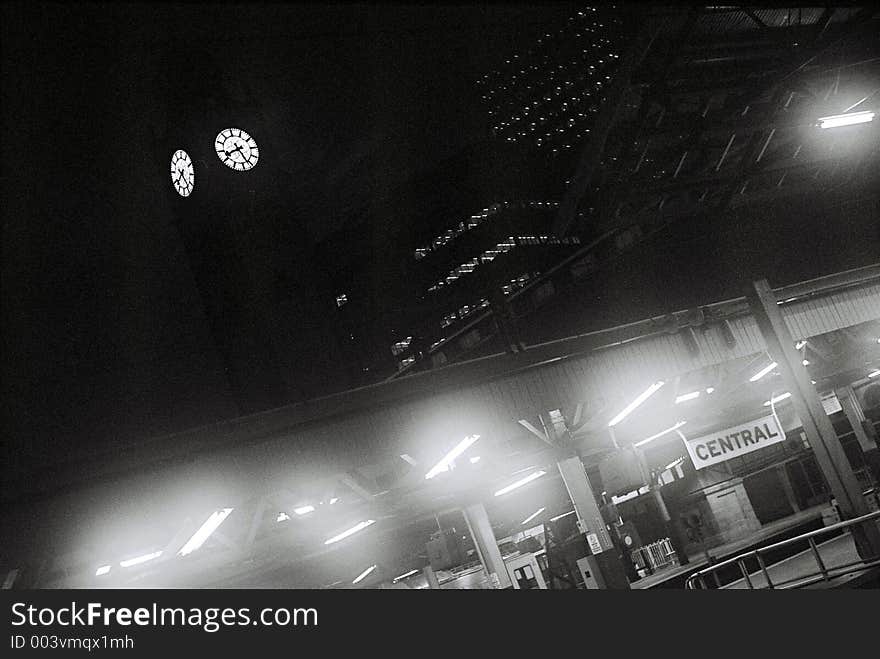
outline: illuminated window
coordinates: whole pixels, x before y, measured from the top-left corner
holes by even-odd
[[[336,298],[336,303],[338,308],[339,308],[346,304],[348,301],[347,295],[343,293],[343,294],[338,295]]]

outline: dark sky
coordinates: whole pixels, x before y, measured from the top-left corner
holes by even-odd
[[[303,303],[323,282],[309,280],[311,245],[340,226],[354,209],[486,133],[488,120],[474,104],[474,80],[501,58],[568,14],[565,6],[513,7],[366,6],[310,7],[275,5],[5,3],[2,7],[3,195],[2,374],[6,468],[18,472],[97,447],[113,446],[234,415],[236,411],[174,220],[174,201],[166,171],[174,148],[199,149],[206,136],[244,117],[252,118],[264,160],[260,176],[284,193],[272,198],[296,229],[297,243],[291,247]],[[305,337],[302,352],[315,349]]]

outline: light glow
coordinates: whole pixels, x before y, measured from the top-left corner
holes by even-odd
[[[796,350],[800,350],[801,349],[807,344],[807,340],[801,340],[797,342],[795,346]]]
[[[871,122],[874,118],[875,113],[872,111],[862,111],[853,113],[837,115],[833,115],[819,118],[819,127],[824,129],[844,126]]]
[[[311,505],[308,505],[295,508],[294,511],[297,515],[304,515],[314,511],[315,507]]]
[[[177,555],[185,556],[200,548],[209,537],[217,529],[233,510],[233,508],[225,508],[211,514],[196,532],[179,551]]]
[[[550,521],[556,521],[560,519],[569,515],[575,514],[576,511],[573,510],[566,513],[561,514],[554,517],[552,517]]]
[[[544,475],[547,472],[543,470],[539,470],[495,492],[493,496],[500,496],[510,492],[531,482]]]
[[[474,456],[470,458],[470,462],[471,464],[475,464],[479,462],[481,458],[480,456]]]
[[[660,437],[676,430],[681,427],[687,423],[686,421],[680,421],[670,427],[651,436],[633,444],[633,446],[638,447],[643,446]]]
[[[678,465],[683,463],[684,461],[684,457],[680,457],[670,463],[663,468],[663,471],[666,471],[678,466]]]
[[[773,397],[769,400],[764,402],[762,406],[769,406],[771,405],[787,399],[792,395],[789,391],[784,393],[777,396]]]
[[[363,580],[377,568],[377,565],[373,565],[365,570],[353,580],[352,584],[356,584]]]
[[[480,435],[476,434],[465,437],[436,464],[425,474],[425,479],[431,479],[440,473],[448,470],[451,463],[459,456],[463,453],[474,443],[480,438]]]
[[[98,567],[95,573],[95,576],[101,576],[110,572],[111,568],[111,565],[105,565]]]
[[[337,535],[330,538],[324,542],[325,545],[329,545],[344,539],[366,528],[375,522],[375,520],[370,519],[358,523],[358,524],[344,531]]]
[[[803,359],[802,361],[802,365],[805,366],[806,366],[810,365],[810,361],[806,359]]]
[[[332,497],[329,502],[330,505],[332,505],[336,504],[339,500],[339,498],[337,497]]]
[[[290,520],[290,518],[288,514],[284,512],[280,512],[276,518],[276,522],[281,522]]]
[[[677,404],[690,400],[694,399],[700,396],[701,393],[700,390],[688,393],[677,396],[674,402]]]
[[[875,371],[868,373],[867,377],[869,378],[873,378],[879,376],[880,376],[880,369],[876,370],[873,370]]]
[[[779,365],[775,361],[770,364],[759,371],[749,378],[749,382],[756,382],[769,373]]]
[[[119,562],[121,567],[126,568],[153,560],[161,556],[163,552],[161,550]]]
[[[712,394],[715,390],[715,388],[713,387],[710,387],[706,388],[706,393],[708,394]]]
[[[654,383],[612,419],[609,421],[608,426],[612,427],[616,425],[620,422],[654,393],[664,385],[664,381],[659,381]]]
[[[522,524],[524,525],[531,521],[532,520],[544,511],[546,509],[543,507],[533,513],[524,520],[523,520]]]

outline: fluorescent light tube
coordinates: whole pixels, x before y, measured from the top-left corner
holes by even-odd
[[[430,479],[442,472],[448,470],[450,464],[459,456],[463,453],[475,442],[480,438],[480,435],[476,434],[464,438],[435,465],[431,468],[425,476],[425,479]]]
[[[778,396],[773,397],[769,400],[764,402],[762,406],[769,406],[771,405],[789,398],[792,394],[790,392],[786,392]]]
[[[129,567],[150,561],[161,556],[163,552],[161,551],[162,550],[143,555],[120,562],[120,566],[125,568]]]
[[[546,509],[543,507],[533,513],[522,522],[523,526],[529,522],[543,512]]]
[[[105,565],[98,567],[95,573],[95,576],[101,576],[110,572],[111,568],[111,565]]]
[[[417,569],[413,569],[393,579],[393,582],[397,582],[408,577],[418,573],[420,571]]]
[[[756,373],[749,379],[751,382],[755,382],[759,380],[779,365],[775,361],[773,362]]]
[[[304,515],[314,511],[315,509],[313,505],[309,505],[294,508],[294,512],[298,515]]]
[[[853,113],[829,116],[819,118],[819,127],[824,129],[870,122],[874,119],[875,112],[871,111],[862,111]]]
[[[654,383],[612,419],[608,424],[609,427],[613,427],[619,423],[660,388],[665,384],[662,380]]]
[[[510,492],[542,476],[546,473],[544,470],[539,470],[495,492],[493,496],[500,496]]]
[[[686,424],[686,421],[680,421],[672,426],[649,437],[642,440],[634,444],[635,447],[639,447],[644,445],[666,434],[676,430]]]
[[[373,565],[365,570],[353,580],[352,584],[357,584],[365,578],[377,568],[377,565]]]
[[[677,404],[690,400],[694,399],[700,396],[701,392],[699,390],[677,396],[674,402]]]
[[[375,520],[369,519],[370,520],[363,521],[341,533],[328,539],[323,543],[326,545],[334,543],[344,539],[366,528],[375,522]]]
[[[575,514],[576,511],[573,510],[566,513],[561,514],[554,517],[552,517],[550,521],[556,521],[560,519],[569,515]]]
[[[226,508],[215,512],[209,517],[196,532],[179,551],[177,555],[185,556],[200,548],[210,536],[222,523],[234,508]]]

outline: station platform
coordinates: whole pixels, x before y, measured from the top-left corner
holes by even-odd
[[[768,544],[786,533],[821,520],[825,505],[813,507],[765,525],[758,531],[745,538],[710,548],[708,552],[714,562],[720,562],[758,545]],[[703,552],[687,556],[690,562],[686,565],[678,565],[658,571],[630,584],[632,589],[647,589],[659,587],[684,587],[684,581],[688,575],[709,565]],[[669,582],[682,582],[675,585]],[[775,577],[771,573],[771,580]]]

